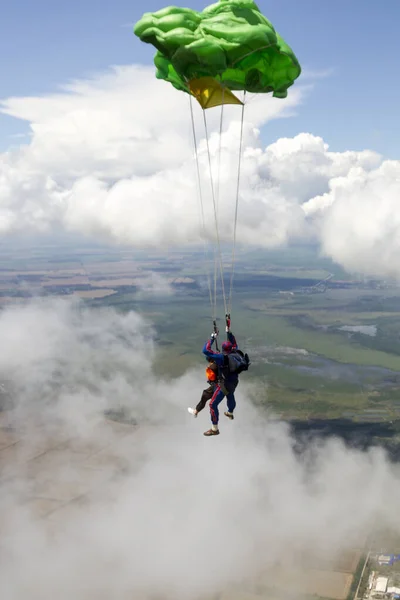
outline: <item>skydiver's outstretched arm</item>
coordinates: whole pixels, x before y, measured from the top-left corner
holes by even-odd
[[[236,350],[238,347],[237,342],[235,337],[231,331],[228,331],[227,335],[229,340],[232,344],[233,350]]]
[[[208,357],[212,358],[218,366],[223,366],[224,364],[224,354],[212,350],[212,345],[214,341],[214,338],[210,338],[204,345],[203,350],[203,354],[204,354]]]

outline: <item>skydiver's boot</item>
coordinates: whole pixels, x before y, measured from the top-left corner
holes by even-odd
[[[198,414],[196,410],[197,409],[194,409],[190,407],[188,407],[187,411],[191,414],[196,418]]]
[[[211,429],[207,430],[209,431],[204,432],[204,436],[212,436],[219,435],[220,431],[219,433],[218,425],[215,425],[213,424]]]
[[[228,412],[224,412],[224,415],[230,419],[231,420],[235,419],[234,418],[234,417],[233,413]]]

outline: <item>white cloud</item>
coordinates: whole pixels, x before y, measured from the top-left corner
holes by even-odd
[[[195,169],[192,158],[192,136],[188,96],[155,78],[153,68],[120,67],[103,76],[65,86],[60,93],[41,98],[10,98],[3,102],[2,112],[29,121],[33,136],[30,143],[11,153],[3,155],[0,165],[0,224],[4,233],[27,228],[43,230],[59,223],[78,230],[111,237],[118,242],[134,244],[185,242],[198,239],[198,215],[196,201]],[[273,118],[285,115],[299,103],[303,92],[300,86],[284,102],[258,95],[250,99],[247,114],[253,125],[247,129],[254,140],[253,128]],[[204,145],[201,141],[202,121],[200,107],[193,101],[199,142],[204,170],[208,169]],[[232,118],[240,118],[240,107],[225,107],[225,129],[232,129]],[[206,112],[210,132],[219,129],[219,110]],[[237,144],[237,134],[227,134],[227,142]]]
[[[330,191],[321,197],[317,197],[308,203],[307,210],[320,221],[322,250],[350,271],[378,275],[400,276],[399,260],[400,256],[400,214],[398,202],[400,194],[400,161],[385,161],[377,168],[369,171],[360,167],[351,169],[346,177],[333,178],[330,182]]]
[[[34,137],[20,159],[23,166],[37,168],[63,181],[76,179],[89,175],[103,179],[114,180],[135,175],[152,174],[160,170],[180,166],[192,152],[189,95],[176,91],[170,84],[156,79],[153,68],[134,66],[130,67],[116,67],[108,73],[86,81],[77,81],[62,87],[60,92],[46,97],[32,97],[10,98],[2,102],[2,113],[28,121]],[[295,89],[289,99],[283,102],[273,101],[269,98],[254,97],[249,104],[249,117],[256,126],[282,114],[298,103],[301,97],[301,91]],[[217,127],[219,116],[218,111],[210,111],[208,115],[211,130]],[[229,107],[225,109],[227,123],[241,109]],[[200,112],[196,104],[195,109],[200,121]]]
[[[76,300],[55,302],[47,299],[35,301],[25,306],[16,306],[0,313],[0,327],[2,342],[0,349],[0,377],[12,380],[14,393],[18,396],[19,408],[25,416],[29,408],[41,418],[40,407],[52,406],[57,398],[57,411],[68,417],[74,414],[79,417],[82,424],[86,421],[90,424],[94,413],[104,408],[113,408],[124,402],[127,391],[134,383],[137,390],[141,387],[141,381],[148,376],[153,356],[152,328],[133,312],[122,317],[107,308],[91,312]],[[136,352],[145,353],[146,360],[141,360],[139,366],[133,359]],[[78,423],[74,422],[71,432],[76,429]]]
[[[167,296],[173,295],[173,288],[170,280],[166,277],[154,271],[150,271],[143,276],[143,278],[136,278],[136,284],[139,288],[140,292],[138,293],[144,296],[149,295],[166,297]]]
[[[146,174],[181,162],[187,154],[189,145],[185,145],[183,137],[178,133],[182,118],[181,111],[185,100],[166,85],[156,79],[149,69],[123,67],[89,81],[79,81],[63,87],[60,93],[41,98],[10,98],[3,103],[3,113],[29,121],[33,134],[33,138],[24,155],[27,164],[63,180],[74,179],[88,175],[118,179],[133,173]]]
[[[155,246],[198,243],[202,235],[199,217],[197,174],[192,149],[189,97],[154,77],[153,68],[135,67],[116,67],[110,73],[65,86],[59,93],[44,98],[11,98],[3,102],[3,112],[29,122],[33,133],[30,143],[0,156],[0,230],[3,235],[17,231],[45,231],[60,228],[135,246],[151,245]],[[281,101],[260,95],[251,98],[245,113],[238,230],[238,243],[272,247],[295,241],[319,241],[323,251],[348,269],[383,274],[398,272],[400,248],[396,199],[399,167],[397,161],[385,161],[371,150],[331,152],[325,141],[309,133],[301,133],[292,139],[282,138],[263,149],[258,129],[271,119],[291,115],[308,89],[299,84],[291,88],[288,100]],[[218,205],[221,240],[231,242],[236,186],[241,108],[226,107],[222,139]],[[208,173],[209,166],[200,108],[194,100],[200,165],[208,238],[215,236],[213,210]],[[214,176],[217,172],[219,145],[219,109],[206,111],[210,135],[210,149]]]
[[[18,410],[8,418],[18,441],[15,454],[0,450],[3,470],[1,504],[2,558],[0,569],[3,597],[19,600],[28,597],[43,600],[52,598],[69,599],[145,597],[194,598],[213,595],[244,580],[254,582],[261,572],[271,586],[277,585],[278,568],[301,567],[306,558],[314,569],[320,559],[333,557],[366,536],[372,525],[388,526],[400,531],[395,509],[400,499],[399,475],[379,451],[365,453],[349,450],[336,440],[311,449],[302,456],[295,454],[288,428],[280,422],[270,422],[250,404],[244,375],[238,389],[236,421],[221,423],[221,435],[216,440],[202,437],[209,420],[207,409],[194,421],[185,409],[199,398],[203,387],[203,367],[176,380],[157,379],[153,372],[156,351],[148,325],[135,313],[122,315],[111,310],[93,311],[68,300],[44,300],[1,312],[0,333],[4,348],[0,355],[0,371],[13,380]],[[139,420],[138,430],[112,429],[101,424],[103,409],[122,405]],[[35,517],[34,507],[44,506],[53,511],[48,520]],[[392,490],[386,502],[382,503],[382,488]]]

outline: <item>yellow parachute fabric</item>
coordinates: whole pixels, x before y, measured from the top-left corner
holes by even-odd
[[[212,77],[201,77],[203,78],[193,79],[189,82],[189,88],[191,93],[197,100],[203,109],[210,108],[224,104],[244,105],[228,88],[222,86],[217,80]]]

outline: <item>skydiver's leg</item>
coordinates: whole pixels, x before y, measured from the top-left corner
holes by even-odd
[[[217,385],[214,392],[209,405],[210,409],[211,420],[213,425],[218,426],[219,418],[219,411],[218,407],[220,403],[223,399],[225,395],[221,389],[219,385]]]
[[[210,413],[211,417],[212,425],[211,429],[205,432],[204,435],[208,436],[215,435],[219,434],[218,424],[219,420],[219,413],[218,406],[223,399],[225,394],[221,389],[219,385],[216,385],[215,390],[212,397],[209,405],[210,407]]]
[[[206,404],[212,397],[214,393],[215,388],[215,384],[211,384],[207,389],[203,390],[203,392],[200,400],[196,407],[196,409],[197,413],[204,409],[204,408]]]
[[[204,409],[206,404],[212,397],[214,392],[215,386],[215,384],[211,384],[207,389],[203,390],[203,392],[200,400],[195,409],[189,407],[188,412],[196,417],[199,412]]]
[[[223,414],[232,420],[234,419],[233,413],[235,409],[236,405],[236,401],[235,399],[234,392],[229,392],[227,395],[227,407],[228,411]]]

